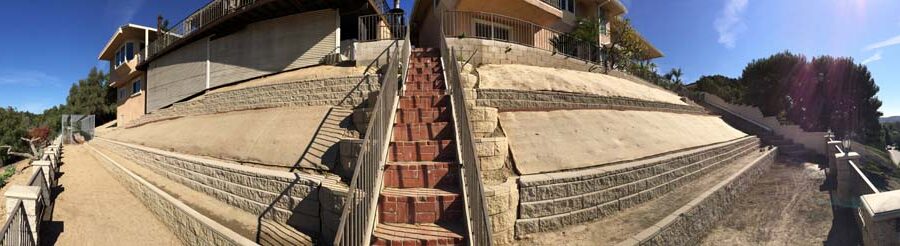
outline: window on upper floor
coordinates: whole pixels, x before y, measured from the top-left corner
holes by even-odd
[[[575,0],[559,0],[560,4],[560,9],[570,12],[574,13],[575,11]]]
[[[115,55],[114,67],[118,67],[127,62],[134,59],[136,53],[135,46],[135,42],[127,42],[121,46],[117,51]],[[141,42],[141,48],[143,45]]]
[[[120,87],[117,89],[118,93],[118,101],[121,102],[125,100],[129,95],[127,91],[128,89],[129,88],[122,86],[124,87]]]
[[[142,91],[142,80],[140,79],[136,79],[132,84],[132,95],[136,94]]]

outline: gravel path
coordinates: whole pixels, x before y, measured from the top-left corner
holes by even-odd
[[[52,222],[47,222],[41,233],[46,244],[69,245],[177,245],[181,244],[174,234],[163,224],[135,197],[101,166],[100,160],[95,158],[85,146],[69,145],[64,148],[63,163],[60,169],[63,173],[59,179],[61,190],[56,199]]]

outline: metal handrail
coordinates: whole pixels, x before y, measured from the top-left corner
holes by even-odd
[[[394,48],[394,51],[389,53],[387,68],[382,78],[381,89],[374,105],[358,157],[342,212],[337,234],[334,241],[334,245],[369,245],[374,228],[377,202],[383,183],[383,172],[388,152],[388,148],[392,134],[394,120],[399,98],[399,71],[402,59],[397,40],[388,49]],[[404,50],[409,49],[410,42],[404,42]]]
[[[12,214],[0,230],[0,245],[23,245],[27,246],[36,245],[31,227],[28,221],[26,212],[22,201],[20,199],[14,207]]]
[[[358,17],[358,41],[396,40],[404,38],[409,26],[405,23],[404,15],[400,13],[391,13],[389,14],[377,14],[361,16]]]
[[[491,224],[485,201],[484,190],[481,175],[481,165],[474,148],[474,135],[470,127],[469,117],[465,105],[464,90],[460,80],[458,64],[455,50],[449,48],[446,42],[446,36],[441,35],[440,45],[441,59],[446,85],[450,98],[455,131],[458,156],[460,164],[461,182],[463,189],[463,196],[466,209],[469,245],[492,245]]]
[[[598,65],[602,65],[603,57],[603,51],[599,45],[599,35],[597,40],[586,40],[531,22],[503,15],[491,13],[466,11],[444,11],[442,15],[442,32],[445,37],[472,38],[486,39],[518,44],[552,52]]]
[[[256,0],[213,0],[176,24],[170,28],[166,26],[165,30],[159,30],[160,33],[155,40],[148,45],[148,51],[150,58],[164,50],[179,40],[197,31],[227,15],[238,11],[245,7],[253,4],[257,2]]]

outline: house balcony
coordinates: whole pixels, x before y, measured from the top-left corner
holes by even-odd
[[[144,60],[142,55],[136,54],[134,58],[114,68],[110,73],[110,86],[114,87],[118,87],[119,83],[126,83],[134,79],[142,73],[137,68],[138,64],[140,64]]]

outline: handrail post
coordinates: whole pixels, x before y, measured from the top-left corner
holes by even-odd
[[[4,194],[6,201],[7,214],[6,219],[8,221],[12,217],[16,215],[18,206],[15,206],[21,201],[25,213],[26,221],[30,228],[8,228],[11,230],[20,230],[24,229],[30,231],[33,242],[38,242],[39,226],[39,219],[37,215],[38,211],[40,208],[39,203],[41,203],[41,187],[33,186],[13,185]]]

